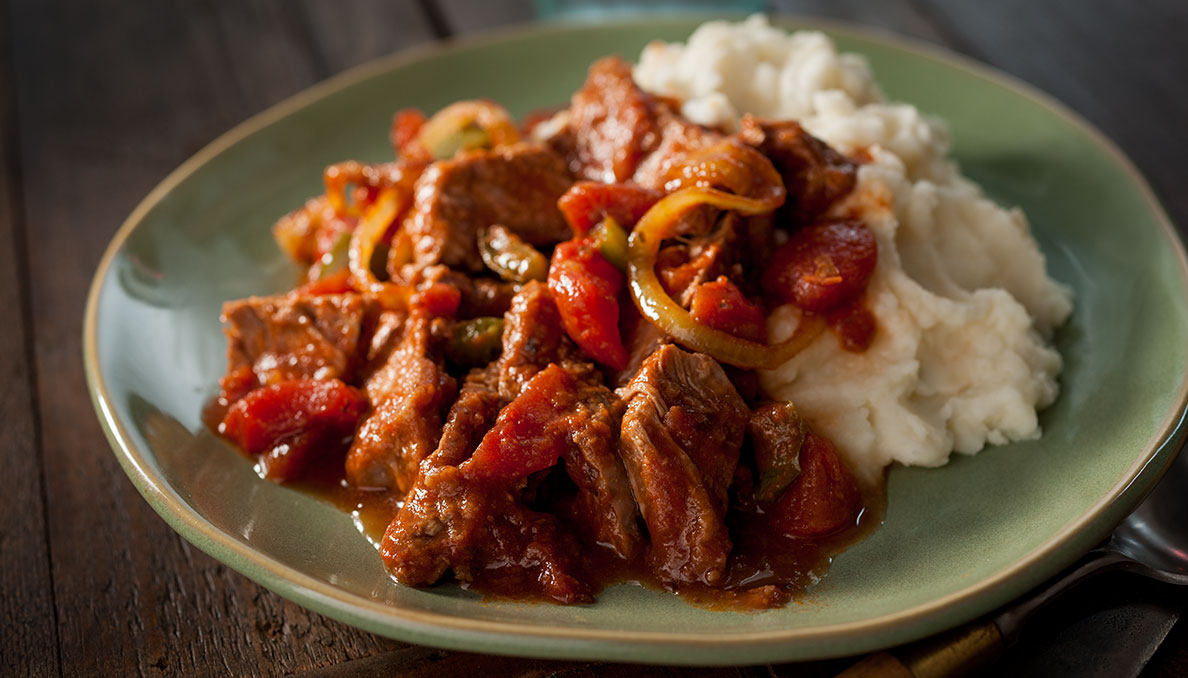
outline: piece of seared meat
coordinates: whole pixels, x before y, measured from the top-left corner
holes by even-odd
[[[416,182],[413,207],[402,225],[412,241],[414,266],[421,267],[438,264],[474,271],[485,270],[478,248],[478,233],[495,223],[504,226],[533,246],[547,246],[571,238],[572,232],[555,203],[572,183],[565,161],[552,150],[542,145],[519,144],[510,147],[464,152],[451,159],[435,162],[426,169]]]
[[[386,563],[400,582],[416,586],[432,584],[449,569],[461,580],[515,577],[522,591],[543,594],[563,602],[579,602],[591,596],[580,577],[577,544],[554,515],[532,511],[519,498],[529,476],[554,466],[576,441],[595,438],[612,423],[598,417],[598,404],[613,396],[597,381],[595,372],[587,366],[563,367],[554,363],[525,383],[519,395],[500,412],[467,459],[457,464],[458,444],[473,441],[475,429],[465,430],[464,421],[477,421],[486,415],[492,392],[479,375],[465,389],[481,409],[452,411],[450,421],[460,425],[447,433],[450,449],[441,449],[423,464],[414,486],[385,534],[381,549]]]
[[[458,467],[452,465],[425,469],[406,498],[403,506],[384,534],[380,552],[390,572],[403,585],[421,587],[433,585],[450,570],[462,582],[482,581],[509,594],[525,597],[545,597],[567,604],[593,602],[593,594],[580,572],[577,543],[554,516],[527,509],[508,488],[477,484]]]
[[[629,180],[649,188],[662,189],[672,166],[679,163],[687,153],[716,142],[721,135],[689,122],[677,115],[670,104],[641,90],[633,80],[630,65],[617,56],[597,60],[590,68],[585,84],[572,98],[568,121],[564,129],[548,141],[568,160],[569,170],[580,178],[607,183],[620,183]]]
[[[524,577],[516,586],[567,602],[583,601],[591,593],[579,584],[576,542],[552,515],[531,510],[521,500],[527,480],[563,459],[566,472],[577,489],[572,518],[585,538],[605,545],[622,558],[631,558],[639,548],[638,514],[617,449],[623,402],[601,383],[601,376],[589,363],[572,361],[573,348],[560,325],[560,318],[547,287],[531,282],[518,293],[505,317],[502,355],[487,367],[472,369],[448,415],[437,450],[422,463],[416,483],[384,538],[384,557],[399,581],[413,585],[431,585],[449,569],[464,582],[479,577]],[[491,563],[511,563],[502,574],[492,573]]]
[[[365,389],[373,409],[356,434],[346,459],[346,476],[350,484],[361,487],[383,487],[409,491],[416,476],[419,463],[437,447],[441,436],[443,415],[455,396],[457,383],[445,370],[432,326],[435,320],[414,312],[404,323],[400,340],[383,365],[364,382]]]
[[[573,95],[565,129],[548,142],[568,159],[569,170],[579,178],[606,183],[620,183],[631,178],[643,157],[654,149],[659,139],[659,131],[653,110],[654,99],[636,86],[632,79],[630,66],[618,57],[606,57],[591,64],[585,85]]]
[[[662,346],[645,360],[639,372],[619,393],[628,403],[622,426],[620,450],[633,491],[646,523],[650,539],[649,563],[661,579],[674,583],[701,583],[713,586],[722,580],[732,545],[724,521],[728,488],[735,471],[749,411],[718,363],[706,355],[688,353],[672,345]]]
[[[455,317],[459,319],[470,319],[480,317],[501,317],[510,307],[510,303],[518,288],[516,284],[498,279],[486,277],[473,277],[440,265],[433,265],[417,271],[407,282],[415,288],[430,283],[441,283],[453,287],[459,291],[461,298]],[[401,271],[396,271],[395,275],[400,275]]]
[[[505,404],[517,396],[525,383],[549,364],[567,362],[579,353],[565,332],[557,305],[545,284],[532,280],[513,298],[510,310],[504,315],[503,350],[495,365],[498,376],[498,390]]]
[[[262,386],[291,380],[336,378],[350,381],[362,361],[361,341],[365,340],[375,316],[375,303],[357,294],[309,295],[292,293],[270,297],[256,297],[228,302],[223,306],[222,319],[228,339],[229,373],[250,366]]]
[[[782,121],[761,120],[747,114],[742,121],[739,136],[744,142],[756,148],[770,159],[783,178],[788,198],[787,202],[780,212],[796,224],[809,224],[828,209],[831,204],[851,192],[856,184],[856,165],[847,158],[803,129],[799,123],[790,120]]]
[[[570,508],[570,515],[588,540],[606,547],[622,559],[632,559],[642,544],[638,523],[639,512],[619,452],[619,437],[624,407],[623,401],[602,384],[592,365],[585,364],[588,384],[569,418],[570,436],[562,457],[567,475],[578,489]]]

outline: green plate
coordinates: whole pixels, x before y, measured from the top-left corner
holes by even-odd
[[[837,558],[829,575],[800,603],[764,613],[711,612],[637,586],[615,586],[587,608],[488,602],[451,585],[419,591],[395,585],[349,516],[309,496],[257,479],[246,460],[202,428],[199,414],[225,367],[225,347],[217,317],[223,300],[283,290],[295,279],[295,271],[273,245],[268,226],[319,189],[322,166],[341,159],[388,159],[387,130],[392,111],[411,105],[431,111],[460,98],[491,97],[517,113],[565,102],[594,58],[616,51],[633,59],[650,39],[684,39],[695,26],[691,19],[669,19],[613,25],[541,27],[402,53],[359,68],[304,92],[230,131],[176,170],[141,203],[116,235],[96,273],[85,318],[85,356],[92,397],[116,454],[144,498],[187,540],[260,584],[304,606],[367,630],[413,642],[481,652],[663,663],[756,663],[852,654],[921,637],[986,613],[1044,580],[1104,538],[1154,484],[1182,442],[1188,368],[1188,264],[1174,230],[1143,179],[1108,140],[1050,98],[976,63],[930,48],[831,24],[788,25],[826,29],[843,49],[866,54],[887,94],[949,120],[960,165],[1000,201],[1026,209],[1054,276],[1076,289],[1077,311],[1056,338],[1066,362],[1059,401],[1042,415],[1044,438],[959,457],[943,469],[893,469],[885,526]]]

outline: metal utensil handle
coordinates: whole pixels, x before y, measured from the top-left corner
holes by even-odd
[[[937,678],[974,674],[992,665],[1002,654],[1005,646],[999,629],[992,621],[979,624],[965,626],[900,649],[898,656],[885,652],[870,655],[840,674],[836,678]]]

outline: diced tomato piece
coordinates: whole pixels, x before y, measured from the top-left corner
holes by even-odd
[[[772,526],[782,535],[791,538],[824,536],[854,524],[861,507],[861,497],[855,480],[840,458],[831,441],[808,431],[799,454],[800,473],[780,498],[772,513]]]
[[[269,477],[276,480],[290,480],[307,466],[312,455],[323,449],[341,449],[343,440],[352,434],[359,419],[367,408],[367,401],[360,392],[338,380],[303,380],[283,382],[254,390],[235,402],[228,410],[218,431],[251,455],[266,454],[270,459],[261,461]]]
[[[343,294],[352,291],[350,283],[350,271],[344,268],[317,280],[311,281],[293,290],[290,294],[297,295],[309,294],[316,295]]]
[[[219,398],[223,400],[227,406],[241,399],[259,385],[258,378],[250,365],[244,365],[236,369],[230,371],[220,379],[220,393]]]
[[[548,278],[548,286],[556,301],[563,325],[571,338],[596,361],[618,370],[624,369],[628,361],[628,355],[619,332],[618,324],[620,311],[618,297],[624,282],[624,276],[587,241],[576,239],[559,244],[554,251]]]
[[[630,230],[649,208],[662,197],[662,193],[632,184],[609,184],[587,181],[578,181],[558,201],[558,206],[576,235],[583,236],[595,225],[609,215],[625,230]]]
[[[394,115],[390,132],[390,140],[396,153],[403,158],[415,160],[429,155],[416,140],[421,128],[427,119],[423,112],[417,109],[401,109]]]
[[[858,353],[864,352],[873,341],[877,326],[877,320],[867,307],[864,295],[855,298],[831,311],[827,317],[827,323],[837,338],[842,348],[847,351]]]
[[[432,316],[445,317],[451,317],[455,315],[460,305],[462,297],[461,292],[457,287],[448,284],[435,282],[418,289],[412,297],[411,304],[414,309],[419,309]]]
[[[865,288],[877,264],[878,251],[877,242],[872,232],[861,221],[842,221],[819,224],[803,228],[794,233],[789,241],[775,252],[763,276],[764,291],[780,302],[792,303],[805,310],[816,313],[828,312],[861,293]]]
[[[554,465],[566,449],[570,431],[563,413],[573,407],[577,385],[573,376],[554,363],[531,379],[516,398],[500,412],[495,424],[484,437],[470,458],[458,468],[469,477],[514,482]]]
[[[720,276],[717,280],[699,285],[694,293],[690,311],[693,318],[702,324],[747,340],[765,344],[767,340],[766,318],[762,308],[745,297],[736,285],[724,276]]]

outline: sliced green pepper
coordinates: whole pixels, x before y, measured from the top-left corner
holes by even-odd
[[[627,233],[614,218],[608,215],[590,231],[590,235],[596,248],[609,262],[621,271],[626,271],[629,251]]]
[[[748,430],[758,474],[755,497],[760,503],[768,503],[776,501],[784,491],[800,473],[799,454],[806,436],[806,426],[791,401],[761,404],[755,408],[748,423]]]
[[[446,356],[453,363],[464,366],[479,366],[488,364],[499,356],[502,346],[503,319],[496,317],[481,317],[456,324],[452,334],[445,347]]]
[[[503,279],[518,283],[525,283],[532,280],[545,280],[548,273],[548,260],[538,251],[507,228],[499,225],[492,225],[480,234],[479,247],[481,258],[486,265]]]
[[[349,230],[340,234],[331,247],[315,264],[315,269],[312,276],[313,281],[320,281],[347,267],[349,259],[349,248],[352,234]]]
[[[453,157],[458,151],[491,147],[491,136],[482,128],[475,123],[471,122],[451,132],[435,138],[424,139],[425,146],[435,160],[447,159]]]

